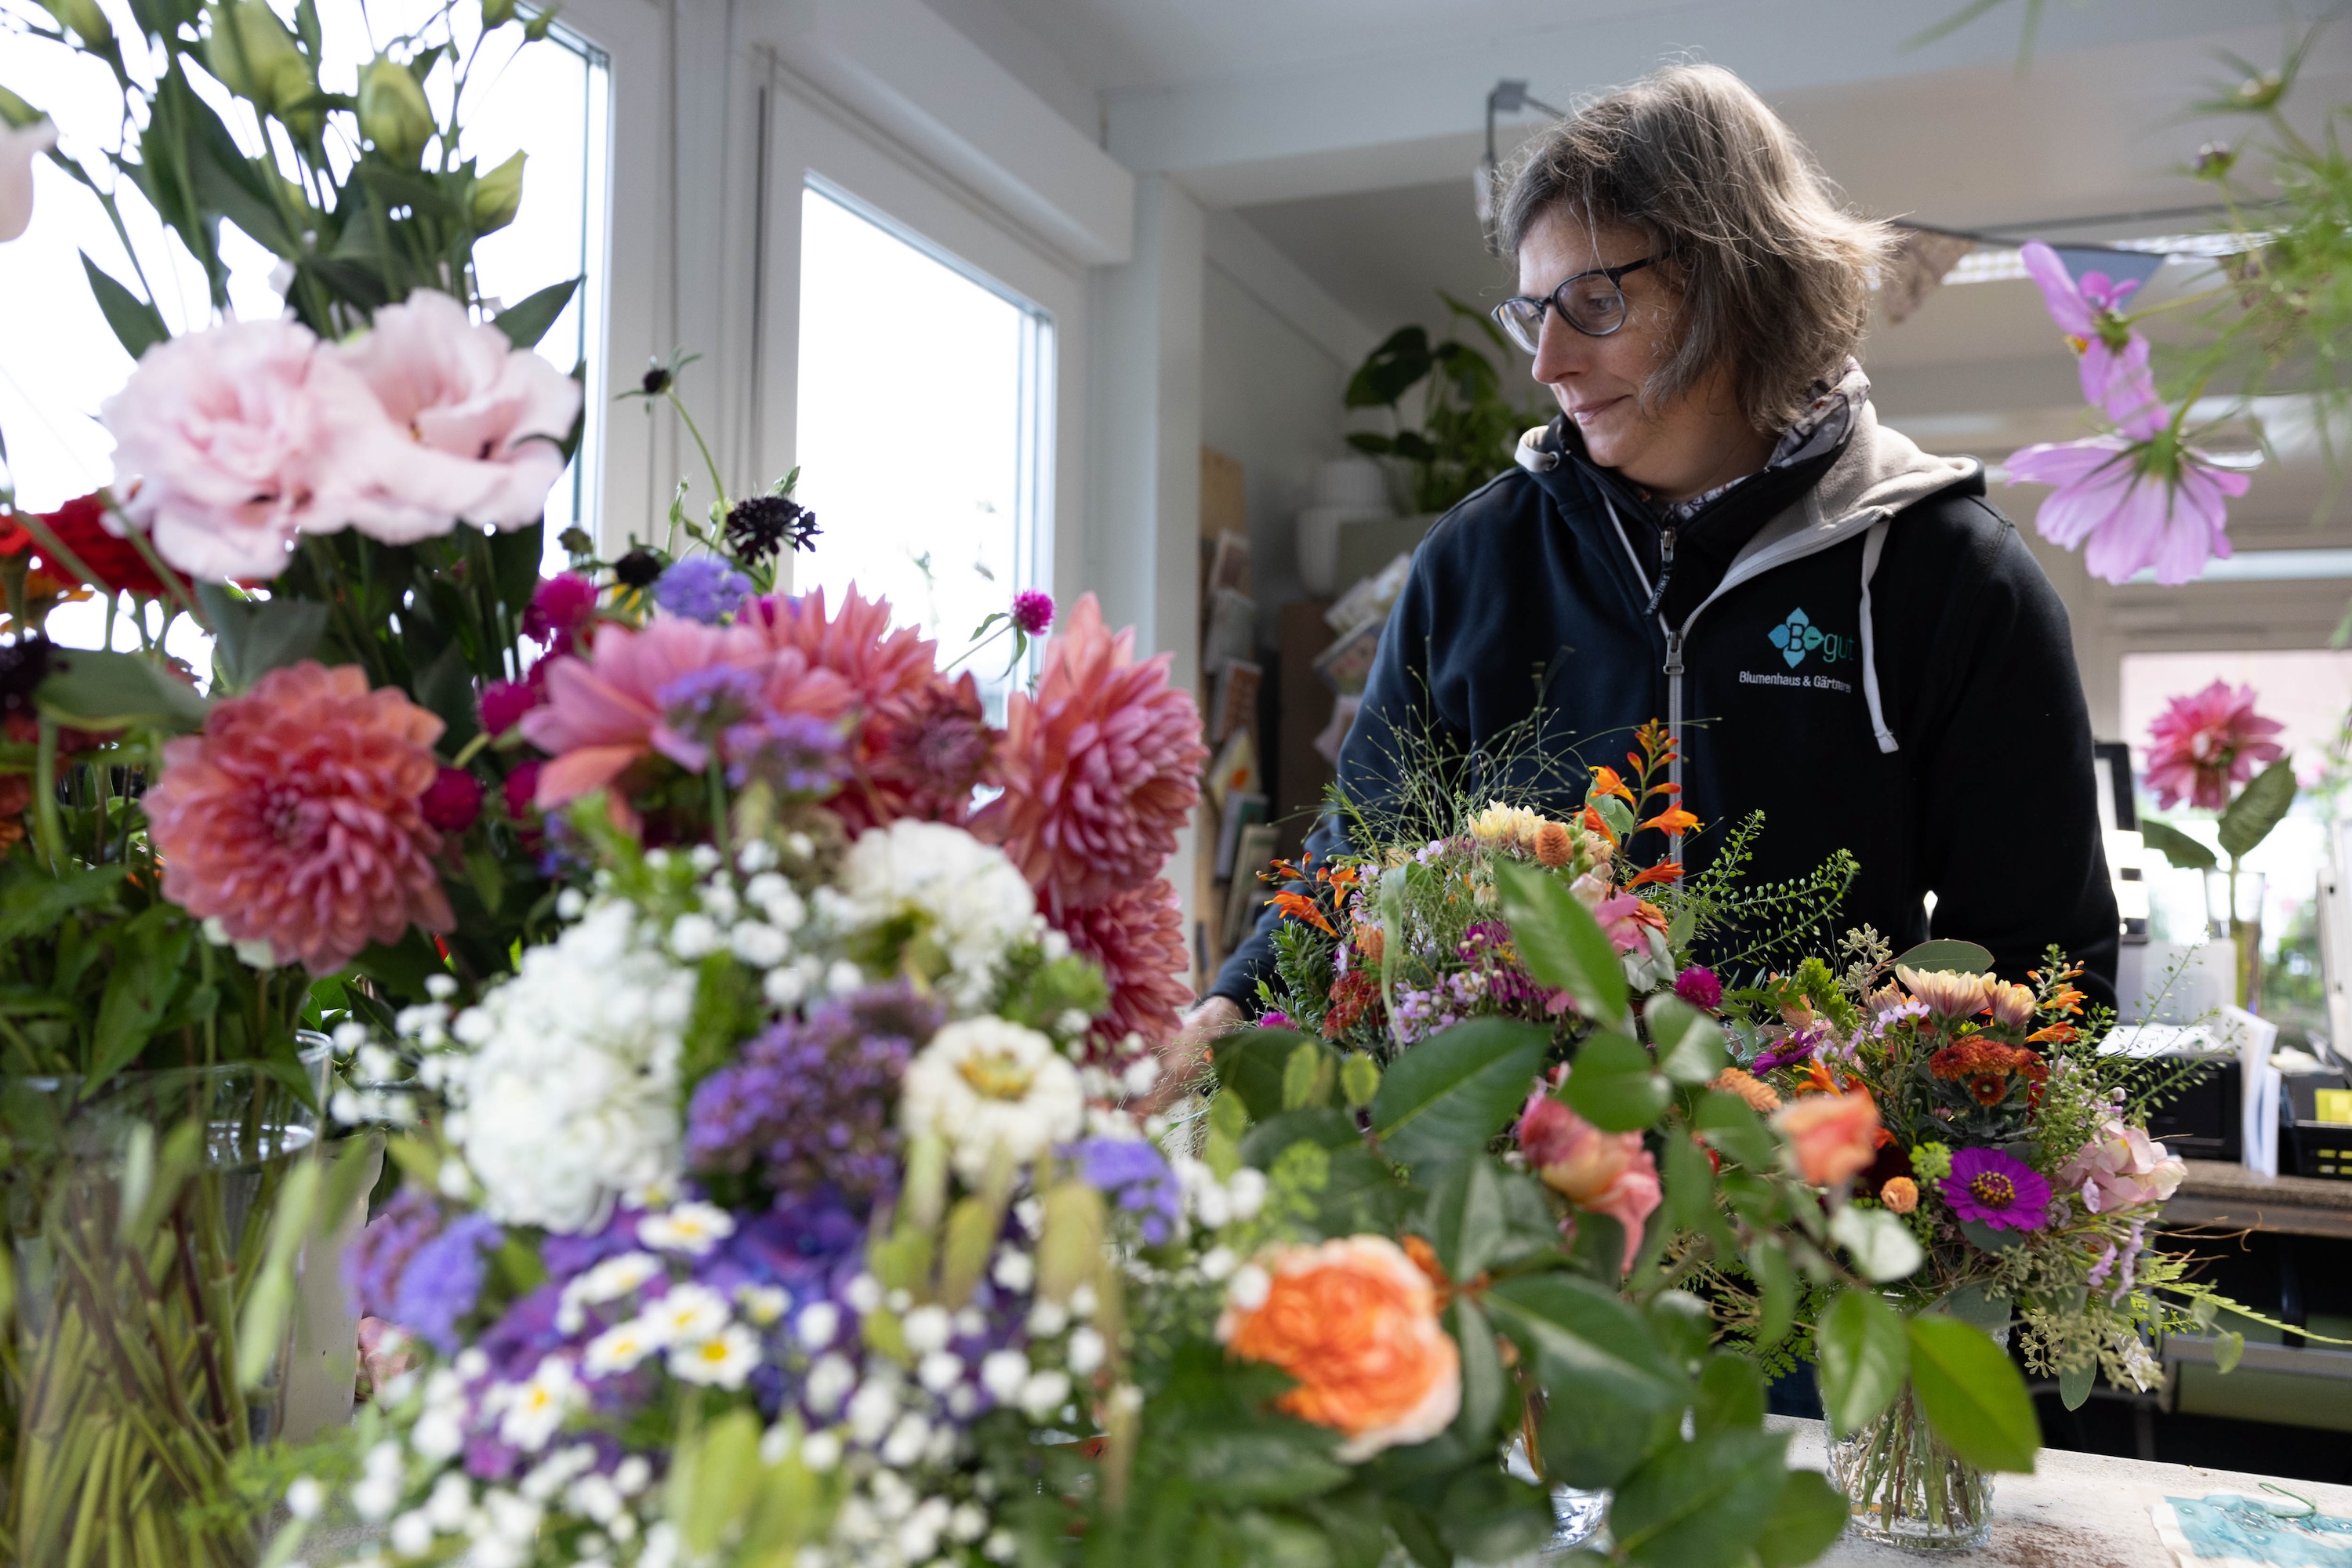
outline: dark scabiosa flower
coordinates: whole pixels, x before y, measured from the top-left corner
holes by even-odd
[[[668,390],[674,379],[669,367],[656,363],[650,366],[641,379],[641,392],[647,396],[660,395]]]
[[[664,563],[649,551],[640,549],[630,552],[615,562],[613,568],[616,580],[624,586],[637,590],[648,588],[663,574]]]
[[[0,717],[34,714],[35,693],[49,671],[52,645],[43,637],[20,637],[9,643],[0,644]]]
[[[820,531],[814,512],[785,495],[765,495],[748,498],[737,504],[729,514],[725,525],[726,536],[741,559],[761,561],[787,547],[794,551],[810,549]]]

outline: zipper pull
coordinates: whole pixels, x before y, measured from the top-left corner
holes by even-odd
[[[1666,658],[1663,672],[1671,679],[1678,679],[1685,672],[1682,657],[1684,642],[1683,634],[1671,632],[1666,638]]]
[[[1677,530],[1675,525],[1668,524],[1663,528],[1661,537],[1662,568],[1670,568],[1674,561]]]
[[[1675,526],[1669,524],[1663,528],[1661,534],[1661,571],[1646,608],[1646,615],[1657,616],[1671,579],[1676,534]]]

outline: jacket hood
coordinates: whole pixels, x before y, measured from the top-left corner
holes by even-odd
[[[1873,404],[1859,406],[1850,438],[1840,455],[1811,491],[1765,525],[1739,550],[1725,577],[1726,587],[1790,559],[1828,548],[1936,495],[1962,486],[1977,496],[1984,492],[1983,468],[1975,458],[1939,457],[1925,453],[1906,436],[1878,422]]]

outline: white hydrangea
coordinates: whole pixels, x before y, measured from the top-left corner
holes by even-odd
[[[676,1169],[681,1135],[677,1087],[678,1057],[694,993],[695,975],[639,939],[635,910],[624,902],[594,905],[552,943],[526,951],[519,973],[457,1020],[455,1032],[472,1055],[457,1058],[451,1087],[463,1110],[451,1126],[491,1215],[501,1221],[574,1233],[597,1224],[619,1194],[664,1182]]]
[[[910,913],[921,916],[952,968],[943,986],[955,1005],[969,1008],[984,1001],[1007,948],[1030,934],[1035,912],[1034,896],[1020,872],[1003,852],[957,827],[908,819],[863,833],[845,858],[841,878],[840,913],[852,930],[877,926]]]
[[[947,1141],[956,1170],[971,1182],[984,1178],[992,1156],[1000,1148],[1016,1163],[1027,1162],[1051,1146],[1076,1138],[1084,1127],[1086,1105],[1078,1072],[1045,1035],[998,1017],[981,1017],[947,1024],[909,1064],[902,1086],[900,1124],[910,1136],[937,1135]]]

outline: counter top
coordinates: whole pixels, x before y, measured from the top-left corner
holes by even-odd
[[[2233,1163],[2189,1159],[2187,1175],[2174,1197],[2165,1206],[2162,1216],[2169,1225],[2210,1226],[2221,1230],[2245,1229],[2352,1239],[2352,1181],[2263,1175]]]
[[[2000,1475],[1994,1480],[1994,1525],[1988,1547],[1949,1560],[1990,1568],[2173,1568],[2173,1558],[2157,1538],[2149,1510],[2165,1497],[2200,1498],[2217,1491],[2264,1497],[2259,1483],[2274,1478],[2044,1448],[2032,1476]],[[1827,1568],[1913,1568],[1932,1559],[1849,1539],[1841,1541],[1819,1562]],[[1816,1421],[1770,1416],[1770,1426],[1793,1433],[1789,1459],[1794,1467],[1825,1469],[1824,1426]],[[2352,1488],[2290,1479],[2280,1483],[2328,1513],[2352,1519]]]

